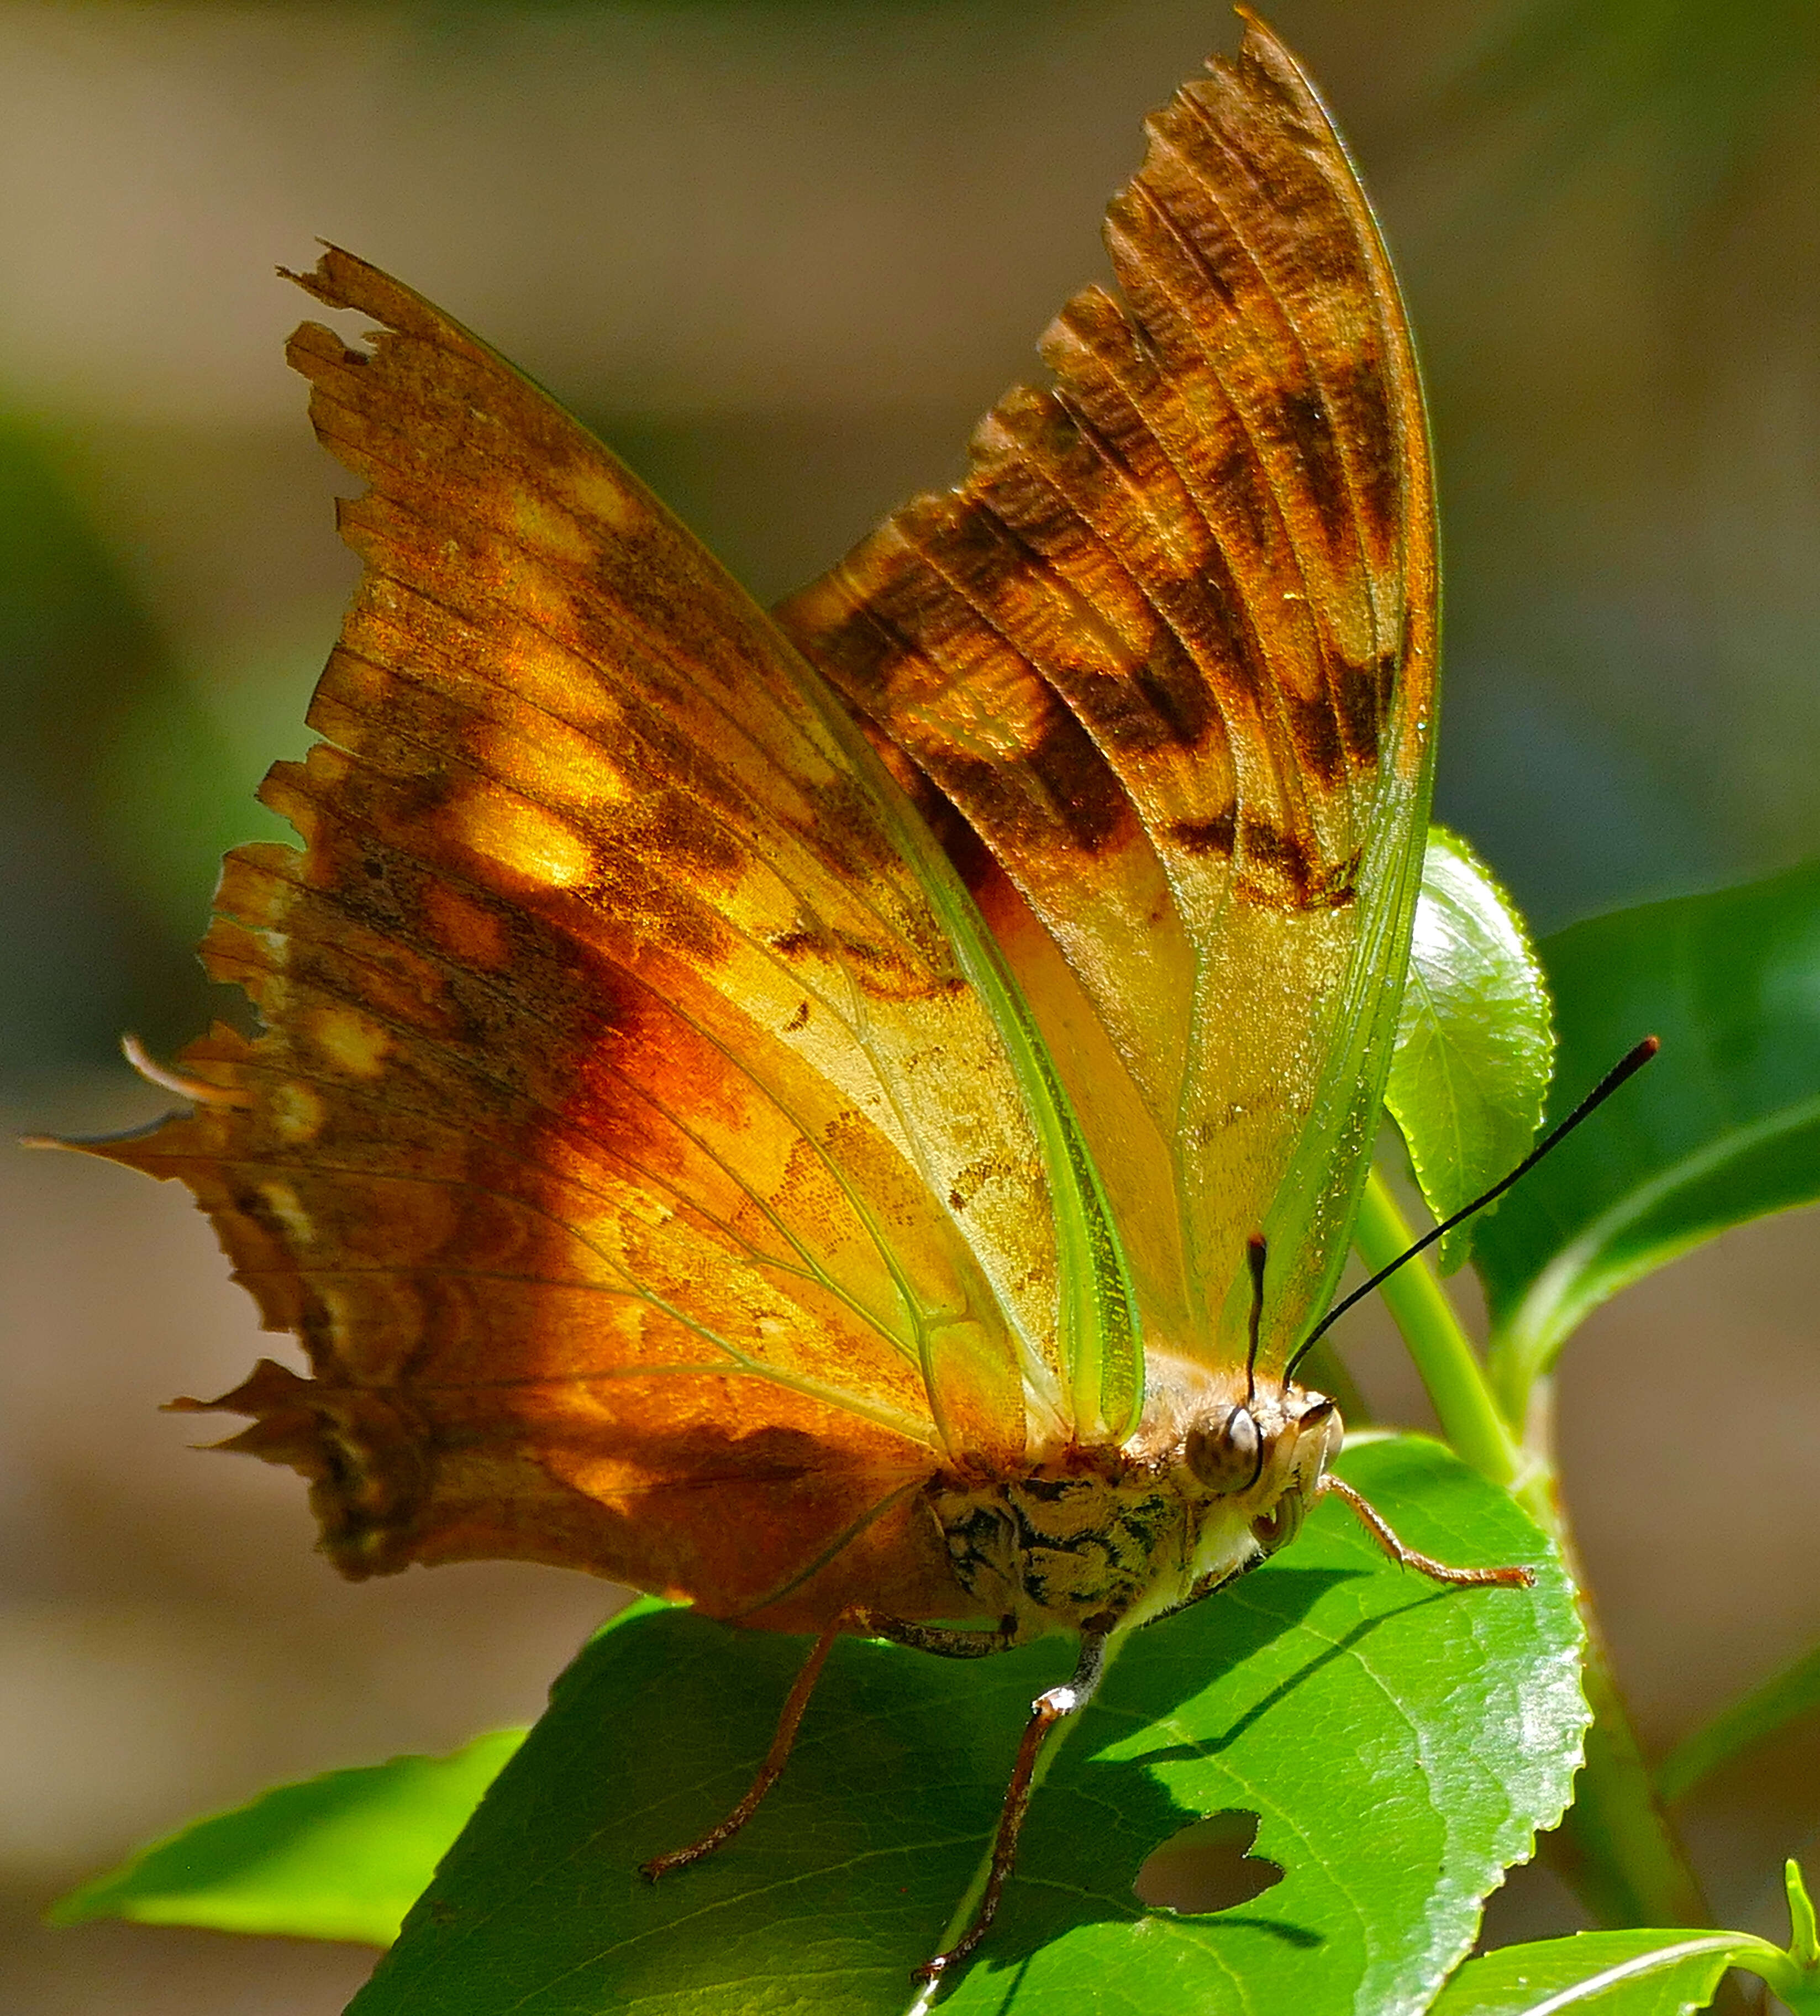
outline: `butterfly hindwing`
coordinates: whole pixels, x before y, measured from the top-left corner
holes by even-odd
[[[909,1614],[953,1606],[954,1589],[902,1532],[908,1491],[941,1461],[1005,1470],[1038,1437],[1066,1438],[1081,1364],[1137,1367],[1102,1205],[1045,1057],[958,880],[865,743],[769,621],[653,499],[557,406],[418,296],[333,250],[303,284],[381,326],[366,345],[306,323],[292,343],[322,441],[369,486],[341,515],[365,571],[309,717],[324,740],[264,787],[305,844],[243,848],[228,859],[205,955],[214,976],[243,985],[264,1024],[256,1040],[221,1029],[186,1053],[182,1068],[221,1096],[108,1153],[194,1188],[272,1327],[303,1338],[313,1379],[267,1366],[228,1402],[257,1417],[241,1443],[311,1472],[331,1550],[353,1572],[466,1554],[538,1553],[739,1612],[847,1544],[807,1609],[771,1608],[765,1621],[818,1621],[849,1583]]]
[[[1146,161],[1109,209],[1106,237],[1120,296],[1091,288],[1066,306],[1042,344],[1052,383],[1010,393],[978,428],[962,485],[914,502],[779,614],[786,629],[909,772],[1020,976],[1074,1094],[1128,1246],[1153,1342],[1225,1362],[1244,1348],[1246,1237],[1261,1228],[1270,1239],[1264,1362],[1280,1364],[1339,1271],[1377,1112],[1412,913],[1429,783],[1436,596],[1431,487],[1419,387],[1394,275],[1350,162],[1313,90],[1281,45],[1250,18],[1243,45],[1151,121]]]

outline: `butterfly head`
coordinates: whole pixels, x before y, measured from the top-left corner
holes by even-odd
[[[1263,1555],[1273,1553],[1293,1538],[1315,1500],[1325,1471],[1339,1453],[1344,1431],[1336,1403],[1318,1392],[1295,1385],[1260,1383],[1247,1399],[1236,1400],[1192,1425],[1182,1439],[1182,1462],[1190,1477],[1211,1497],[1246,1514],[1251,1537]]]

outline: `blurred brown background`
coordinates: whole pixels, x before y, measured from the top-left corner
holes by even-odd
[[[31,1127],[99,1130],[161,1110],[113,1051],[123,1027],[167,1053],[201,1024],[207,993],[191,956],[222,848],[271,829],[250,795],[268,761],[304,746],[300,717],[351,575],[329,524],[335,474],[313,445],[279,346],[303,304],[270,270],[331,236],[393,269],[463,317],[588,416],[764,597],[816,572],[905,491],[951,478],[971,419],[1031,362],[1030,341],[1068,290],[1099,272],[1099,210],[1138,155],[1138,118],[1234,27],[1213,0],[735,0],[533,6],[0,4],[0,1050],[9,1117]],[[1449,572],[1441,812],[1487,851],[1542,928],[1616,904],[1758,873],[1820,850],[1820,7],[1789,0],[1279,0],[1272,17],[1311,64],[1354,142],[1404,271],[1435,402]],[[147,1835],[265,1783],[522,1720],[611,1593],[553,1572],[473,1566],[350,1589],[318,1562],[294,1478],[187,1452],[196,1426],[152,1411],[164,1398],[232,1384],[258,1348],[250,1312],[184,1198],[73,1157],[0,1159],[8,1348],[0,1363],[0,2007],[39,2012],[332,2012],[371,1965],[364,1952],[119,1928],[38,1930],[42,1903]],[[1563,1383],[1566,1463],[1586,1550],[1645,1732],[1659,1748],[1820,1632],[1820,1255],[1809,1214],[1736,1234],[1611,1306],[1578,1339]],[[1779,1858],[1820,1845],[1820,1731],[1807,1728],[1699,1798],[1692,1827],[1719,1913],[1780,1938]],[[1354,1334],[1368,1382],[1388,1413],[1421,1417],[1394,1352],[1368,1317]],[[1565,1902],[1532,1873],[1494,1908],[1519,1935],[1574,1923]]]

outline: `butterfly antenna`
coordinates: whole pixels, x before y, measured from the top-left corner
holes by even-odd
[[[1551,1152],[1658,1053],[1660,1040],[1652,1034],[1637,1044],[1561,1121],[1504,1177],[1481,1195],[1432,1228],[1361,1286],[1332,1307],[1300,1345],[1285,1369],[1284,1379],[1289,1379],[1311,1348],[1344,1312],[1376,1289],[1394,1273],[1450,1231],[1501,1196]]]
[[[1248,1410],[1254,1405],[1256,1366],[1260,1349],[1264,1296],[1264,1285],[1268,1244],[1262,1233],[1254,1233],[1247,1240],[1247,1264],[1250,1276],[1252,1290],[1249,1320],[1246,1406]]]

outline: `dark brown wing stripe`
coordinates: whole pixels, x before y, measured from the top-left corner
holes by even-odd
[[[1359,902],[1362,864],[1386,818],[1412,801],[1430,691],[1433,594],[1426,441],[1395,285],[1343,147],[1292,59],[1250,17],[1239,55],[1214,63],[1150,121],[1145,163],[1109,207],[1106,234],[1118,292],[1091,286],[1070,299],[1038,346],[1054,382],[1009,393],[975,432],[966,480],[951,493],[915,501],[779,616],[871,727],[956,807],[1063,954],[1172,1151],[1190,1273],[1204,1272],[1215,1301],[1264,1214],[1312,1106],[1325,1031],[1357,948],[1381,939]]]

